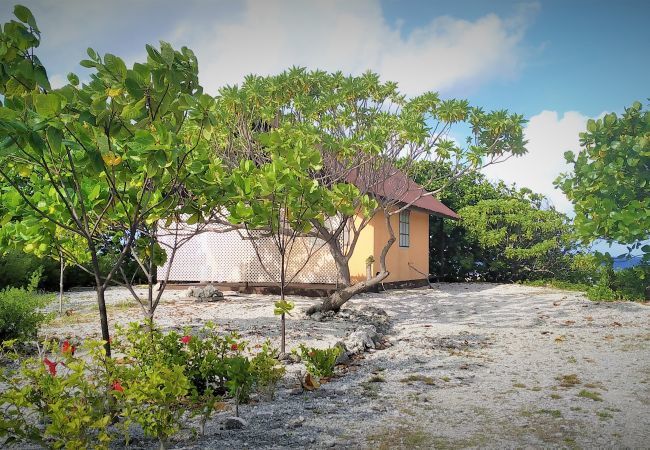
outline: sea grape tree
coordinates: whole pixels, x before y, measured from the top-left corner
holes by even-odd
[[[215,120],[215,99],[203,93],[198,81],[197,57],[188,49],[175,50],[164,41],[158,49],[147,45],[147,60],[128,68],[121,58],[108,53],[102,56],[92,49],[80,64],[92,70],[89,81],[82,83],[77,75],[70,74],[66,85],[56,90],[51,87],[47,74],[36,53],[42,36],[31,12],[26,7],[16,6],[14,13],[17,19],[4,24],[0,36],[0,94],[4,97],[0,112],[0,177],[10,190],[4,193],[14,200],[5,204],[17,208],[8,212],[9,220],[19,211],[30,211],[32,226],[23,230],[20,238],[27,242],[40,242],[40,227],[53,227],[79,237],[84,242],[90,261],[88,269],[94,276],[103,339],[110,354],[108,321],[104,293],[109,284],[116,279],[122,263],[132,250],[140,229],[175,214],[185,214],[198,220],[203,216],[201,208],[206,195],[196,195],[199,201],[185,201],[194,197],[190,180],[213,163],[206,144]],[[100,267],[101,244],[108,235],[119,248],[119,253],[112,267],[103,273]]]
[[[562,174],[555,183],[567,196],[575,208],[575,226],[581,238],[588,243],[598,239],[629,245],[630,252],[640,248],[646,254],[650,253],[650,246],[645,243],[650,237],[650,111],[639,102],[635,102],[620,115],[610,113],[597,120],[590,119],[587,123],[587,130],[580,135],[581,150],[577,154],[571,151],[565,152],[565,158],[573,167],[573,173]]]

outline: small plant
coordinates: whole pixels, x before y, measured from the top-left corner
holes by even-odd
[[[418,374],[412,374],[400,380],[400,382],[404,383],[421,382],[427,385],[435,385],[435,380],[431,377],[426,376]]]
[[[308,372],[312,375],[318,377],[330,377],[334,375],[334,369],[336,360],[341,352],[341,348],[337,346],[326,349],[308,348],[303,344],[299,345],[301,359],[305,364]]]
[[[239,404],[248,400],[254,381],[254,376],[251,368],[251,364],[249,360],[242,356],[237,356],[229,359],[229,364],[227,369],[228,381],[225,382],[229,392],[235,401],[235,415],[239,417]]]
[[[586,398],[590,399],[594,401],[603,401],[603,400],[600,394],[596,392],[586,390],[582,389],[578,394],[578,397]]]
[[[560,386],[565,387],[572,387],[581,384],[581,382],[577,375],[578,374],[569,374],[567,375],[563,375],[555,377],[557,378],[555,379],[559,381]]]
[[[289,302],[283,299],[275,302],[274,305],[274,315],[281,316],[281,348],[280,350],[282,354],[285,354],[286,346],[286,315],[291,316],[291,311],[294,309],[295,305],[293,302]]]
[[[84,347],[90,355],[90,362],[75,356],[74,348],[68,343],[61,348],[58,343],[50,342],[45,347],[50,353],[43,351],[37,356],[25,359],[19,369],[2,371],[0,378],[4,390],[0,394],[0,403],[3,407],[3,415],[0,419],[0,437],[4,438],[4,443],[34,443],[43,447],[62,448],[88,448],[107,449],[112,438],[107,429],[111,418],[106,399],[106,374],[112,365],[105,358],[103,341],[88,341]],[[17,361],[18,355],[14,348],[14,341],[5,341],[2,345],[2,357]]]
[[[122,402],[121,413],[125,420],[121,423],[121,428],[124,432],[127,443],[129,439],[128,430],[132,422],[140,425],[145,435],[158,438],[161,450],[166,448],[169,437],[178,432],[181,426],[180,420],[185,410],[179,406],[190,390],[190,383],[183,371],[183,367],[175,364],[170,366],[157,362],[150,366],[143,369],[132,368],[122,374],[124,379],[112,382],[112,393]]]
[[[0,341],[12,339],[27,340],[35,339],[37,335],[40,325],[50,319],[52,315],[41,312],[41,308],[53,300],[53,297],[48,295],[40,295],[30,288],[26,289],[20,288],[7,288],[0,291]]]
[[[612,414],[606,411],[600,411],[596,413],[600,420],[607,420],[612,418],[613,416]]]
[[[254,378],[254,386],[257,391],[269,400],[273,399],[277,385],[284,375],[286,371],[285,366],[279,363],[277,359],[278,355],[277,350],[273,349],[268,339],[262,346],[261,351],[252,358],[251,363],[251,368]]]
[[[368,381],[372,383],[383,382],[385,382],[386,381],[384,377],[383,376],[379,374],[376,374],[372,376]]]

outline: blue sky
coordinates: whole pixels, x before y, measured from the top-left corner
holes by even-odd
[[[444,1],[360,0],[355,1],[207,0],[162,1],[22,0],[34,12],[43,34],[42,58],[54,83],[62,84],[70,70],[83,75],[85,70],[78,66],[88,46],[124,57],[130,63],[145,57],[144,45],[162,40],[194,49],[199,59],[201,82],[211,94],[224,84],[239,82],[246,73],[275,73],[294,64],[355,73],[371,69],[400,84],[403,91],[412,96],[427,90],[437,90],[445,97],[462,97],[488,109],[506,109],[523,114],[529,121],[526,131],[530,154],[484,170],[489,177],[530,187],[547,195],[558,209],[571,213],[571,205],[551,184],[560,172],[567,169],[562,156],[567,149],[578,150],[578,133],[583,130],[587,119],[611,111],[619,111],[634,101],[650,98],[650,59],[647,52],[650,47],[650,1],[561,0],[519,1]],[[5,0],[0,6],[0,19],[9,19],[14,3]]]

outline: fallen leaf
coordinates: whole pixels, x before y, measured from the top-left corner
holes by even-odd
[[[555,342],[564,342],[566,340],[566,336],[562,335],[559,336],[555,338]]]
[[[320,382],[314,377],[311,374],[307,373],[304,378],[305,379],[301,381],[302,388],[309,391],[312,391],[320,387]]]
[[[590,322],[593,321],[593,317],[589,316],[588,315],[585,319],[585,320]]]
[[[613,326],[621,327],[622,325],[621,323],[615,321],[612,323],[612,327]]]
[[[568,325],[572,325],[575,324],[575,321],[569,320],[567,320],[563,323],[568,326]]]

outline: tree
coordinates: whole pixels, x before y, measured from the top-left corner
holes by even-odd
[[[650,237],[650,111],[644,108],[640,102],[636,102],[620,116],[612,112],[597,120],[587,121],[587,131],[580,134],[580,144],[582,148],[577,155],[570,151],[565,153],[566,160],[573,165],[573,172],[562,175],[556,180],[556,184],[574,204],[576,229],[582,239],[588,243],[598,239],[629,245],[630,252],[640,248],[647,255],[650,251],[650,245],[643,245]]]
[[[462,208],[459,212],[463,225],[471,238],[475,239],[479,247],[497,255],[497,258],[482,261],[481,272],[485,273],[485,278],[497,281],[512,281],[526,279],[557,277],[561,276],[560,270],[565,268],[566,256],[571,245],[569,221],[567,217],[551,208],[543,210],[540,203],[531,197],[532,193],[524,191],[524,195],[519,198],[504,198],[480,201],[475,205]]]
[[[217,154],[231,165],[242,158],[258,161],[264,153],[263,146],[257,138],[259,132],[285,124],[304,125],[316,136],[323,163],[321,169],[312,171],[312,178],[326,188],[340,193],[349,207],[337,208],[336,213],[325,220],[312,220],[312,229],[304,235],[316,236],[328,245],[344,287],[309,312],[337,310],[355,294],[381,282],[389,275],[385,262],[386,256],[395,240],[390,219],[423,196],[436,195],[461,175],[525,152],[521,116],[503,111],[485,112],[463,100],[441,100],[437,94],[430,92],[407,100],[392,82],[382,83],[377,75],[371,72],[355,76],[294,68],[279,75],[270,77],[248,76],[241,85],[223,89],[218,100],[222,116],[214,144]],[[361,233],[376,214],[382,212],[390,236],[378,258],[379,269],[376,276],[353,285],[350,278],[349,263]],[[415,198],[406,195],[411,191],[409,181],[414,163],[422,160],[449,162],[454,169],[452,175],[435,191],[423,191]],[[450,129],[460,123],[466,123],[472,131],[467,143],[462,146],[449,138]]]
[[[0,37],[0,93],[5,98],[0,111],[0,176],[12,190],[6,193],[10,204],[31,212],[33,225],[26,229],[23,239],[37,241],[44,228],[53,236],[57,227],[81,238],[90,257],[89,271],[93,275],[99,308],[102,336],[110,357],[109,332],[104,293],[131,251],[141,225],[155,223],[169,214],[184,191],[184,182],[202,169],[208,156],[206,143],[215,120],[214,99],[204,94],[198,83],[198,65],[194,54],[186,47],[177,52],[167,43],[162,42],[159,50],[147,45],[148,60],[129,69],[120,58],[111,54],[101,55],[88,48],[89,59],[81,61],[82,66],[93,69],[88,84],[81,84],[77,75],[69,74],[67,86],[57,89],[51,88],[46,71],[35,52],[42,38],[35,20],[28,8],[16,6],[14,13],[18,20],[4,24]],[[98,264],[102,245],[107,235],[121,251],[107,272]],[[202,215],[191,202],[177,211],[192,216]]]
[[[314,135],[303,127],[284,124],[270,131],[259,134],[258,138],[269,158],[267,162],[256,166],[252,161],[246,160],[230,174],[233,192],[229,195],[229,222],[243,225],[248,238],[252,244],[258,261],[268,277],[276,282],[280,290],[280,300],[275,303],[275,311],[281,318],[281,355],[286,355],[286,316],[294,306],[285,297],[286,288],[307,265],[312,255],[325,245],[312,238],[307,240],[300,237],[312,229],[312,221],[322,222],[324,216],[323,211],[333,214],[335,210],[334,196],[309,175],[322,166],[321,156],[315,145]]]

